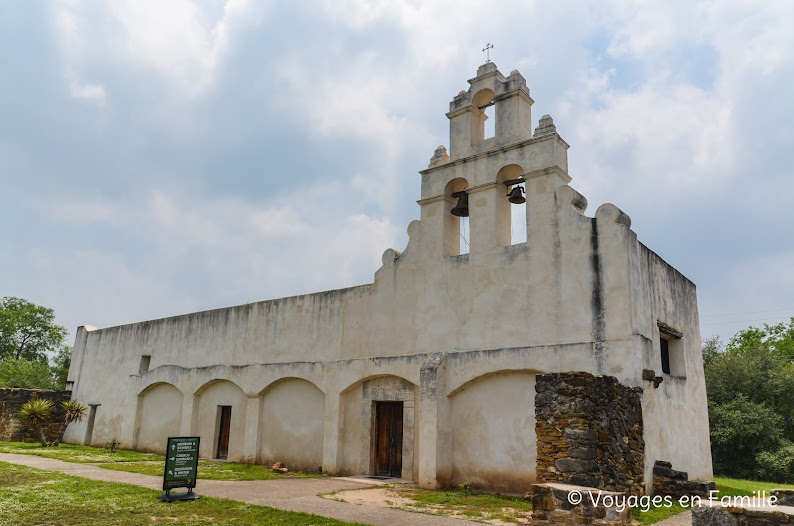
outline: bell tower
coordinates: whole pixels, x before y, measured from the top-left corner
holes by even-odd
[[[533,135],[531,109],[533,102],[525,78],[515,69],[506,78],[492,61],[478,67],[477,75],[468,81],[469,89],[455,96],[446,115],[450,123],[450,148],[437,146],[427,169],[422,171],[422,190],[421,199],[423,231],[428,235],[426,248],[443,257],[460,256],[459,242],[461,217],[468,217],[470,229],[469,259],[482,258],[499,248],[515,244],[511,237],[511,202],[526,206],[527,239],[532,240],[532,230],[542,228],[552,206],[556,188],[571,181],[567,173],[567,143],[558,135],[550,115],[543,116]],[[485,138],[486,110],[493,105],[496,120],[494,137]]]
[[[477,76],[469,80],[470,88],[466,91],[462,91],[450,102],[450,110],[447,116],[450,121],[450,160],[456,160],[500,146],[521,141],[531,138],[531,107],[534,102],[530,96],[525,79],[516,69],[506,79],[499,71],[493,62],[487,62],[478,68]],[[484,111],[491,106],[495,106],[495,137],[484,139],[485,122],[488,118]]]

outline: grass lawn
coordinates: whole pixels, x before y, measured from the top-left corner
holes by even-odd
[[[248,465],[230,462],[221,462],[206,460],[199,460],[197,479],[212,480],[242,481],[251,480],[270,480],[288,478],[307,478],[327,476],[317,473],[290,472],[286,474],[273,473],[269,466],[259,465]],[[163,476],[164,465],[163,461],[146,461],[142,462],[125,462],[102,464],[98,467],[106,469],[144,474],[148,475]]]
[[[74,463],[99,463],[101,468],[159,476],[163,476],[164,456],[162,455],[126,450],[119,450],[112,454],[104,448],[64,444],[54,447],[43,448],[39,443],[0,442],[0,453],[30,454]],[[317,473],[291,472],[285,475],[273,473],[269,466],[257,465],[247,465],[231,462],[223,462],[199,460],[198,479],[239,481],[248,480],[267,480],[292,477],[305,478],[327,476]]]
[[[160,455],[121,449],[112,454],[104,448],[67,444],[63,443],[56,447],[43,447],[38,443],[8,442],[0,442],[0,453],[30,454],[69,462],[82,463],[123,462],[154,461],[164,462],[164,456]]]
[[[794,485],[725,478],[723,477],[715,477],[716,488],[718,492],[717,498],[724,496],[740,496],[744,495],[751,496],[753,491],[760,492],[765,490],[768,497],[771,490],[777,488],[794,488]],[[676,502],[673,507],[669,508],[665,507],[652,508],[648,511],[644,512],[636,508],[632,510],[632,515],[643,526],[655,523],[675,515],[687,509]]]
[[[437,514],[448,515],[452,514],[470,517],[482,517],[490,519],[499,519],[505,522],[518,523],[517,517],[525,518],[531,513],[532,507],[530,500],[526,500],[521,497],[492,494],[471,491],[466,494],[462,491],[437,491],[417,489],[407,492],[403,495],[415,501],[412,507],[420,508]]]
[[[170,503],[159,502],[155,497],[162,492],[125,484],[102,482],[0,462],[0,526],[19,526],[35,524],[45,524],[51,526],[117,526],[163,524],[188,526],[213,524],[256,525],[336,526],[354,524],[309,514],[285,511],[228,500],[203,497],[197,501]]]
[[[505,522],[517,522],[516,517],[526,517],[531,511],[531,502],[518,497],[512,497],[475,492],[467,497],[460,491],[441,491],[418,490],[401,492],[397,490],[400,495],[411,499],[416,503],[405,509],[413,508],[417,511],[448,515],[452,514],[465,515],[473,518],[500,519]],[[727,495],[734,496],[746,495],[751,496],[753,491],[760,492],[765,490],[769,496],[770,490],[777,488],[794,488],[793,485],[715,477],[719,497]],[[650,525],[678,514],[688,509],[674,501],[673,507],[651,507],[649,511],[643,512],[639,507],[632,510],[633,517],[642,526]]]
[[[768,497],[771,489],[782,488],[794,489],[794,485],[766,482],[762,482],[727,478],[719,477],[715,477],[715,482],[717,486],[718,493],[717,497],[727,496],[740,496],[745,495],[752,496],[752,491],[760,492],[765,490]]]

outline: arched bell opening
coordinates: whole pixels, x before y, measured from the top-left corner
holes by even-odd
[[[468,186],[468,181],[463,178],[457,178],[448,182],[444,191],[446,203],[444,218],[444,256],[455,256],[468,253],[470,240],[469,229],[469,219],[468,196],[465,190]]]
[[[475,146],[484,140],[495,136],[496,123],[494,103],[493,100],[495,93],[489,89],[483,89],[475,94],[472,99],[472,146]]]
[[[526,223],[527,213],[526,196],[525,198],[526,186],[521,175],[524,171],[522,167],[513,163],[504,167],[497,173],[497,181],[505,186],[505,198],[501,204],[505,209],[505,215],[510,219],[504,222],[503,228],[509,228],[509,232],[502,234],[508,240],[507,245],[523,243],[527,241],[527,227]]]

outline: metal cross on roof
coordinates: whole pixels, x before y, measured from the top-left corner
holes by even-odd
[[[487,43],[485,48],[483,48],[482,52],[486,52],[487,56],[486,64],[490,62],[490,49],[493,49],[494,47],[491,43]]]

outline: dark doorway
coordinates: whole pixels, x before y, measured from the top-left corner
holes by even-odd
[[[216,458],[225,459],[228,457],[228,452],[232,406],[220,406],[220,413],[219,418],[220,418],[217,447]]]
[[[381,476],[402,477],[402,449],[403,427],[403,402],[376,402],[375,442],[375,475]]]

